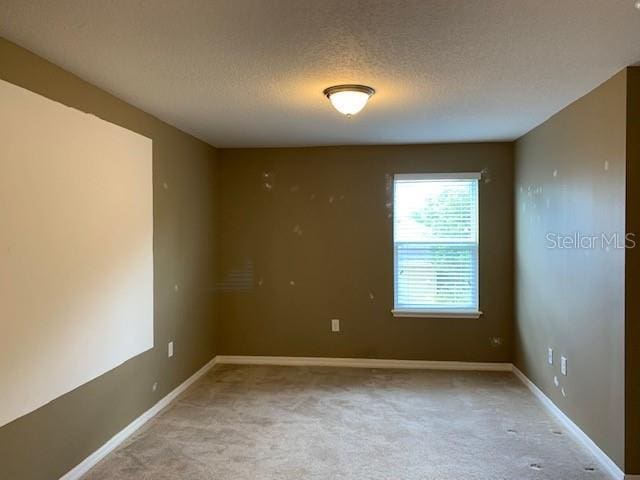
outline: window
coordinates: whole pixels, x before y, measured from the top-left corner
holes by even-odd
[[[394,315],[418,317],[479,317],[478,294],[478,185],[479,173],[444,174],[402,174],[394,176]]]

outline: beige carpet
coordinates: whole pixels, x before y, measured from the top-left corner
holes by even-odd
[[[587,451],[565,434],[514,376],[508,373],[493,373],[254,366],[217,366],[169,408],[93,469],[85,478],[93,480],[105,479],[264,480],[440,480],[545,479],[562,480],[607,478]]]

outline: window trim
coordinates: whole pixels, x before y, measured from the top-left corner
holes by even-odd
[[[480,222],[480,200],[479,181],[481,177],[481,172],[440,172],[436,173],[412,173],[394,174],[392,196],[394,204],[392,223],[393,265],[393,288],[394,308],[390,311],[395,318],[432,318],[449,319],[454,318],[465,319],[477,319],[484,313],[479,309],[480,301],[480,252],[479,244]],[[396,181],[410,181],[412,180],[476,180],[478,183],[476,213],[477,236],[475,257],[476,265],[476,301],[477,309],[462,308],[458,309],[432,309],[398,308],[396,303],[397,299],[397,251],[395,239],[395,191]]]
[[[440,319],[454,318],[465,319],[463,318],[477,319],[484,313],[479,310],[461,310],[457,311],[453,310],[426,310],[404,309],[393,309],[391,312],[395,318],[442,318]]]

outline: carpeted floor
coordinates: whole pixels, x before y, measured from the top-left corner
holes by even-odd
[[[599,468],[590,454],[561,429],[545,412],[534,397],[509,373],[350,369],[316,367],[222,366],[216,367],[165,411],[89,472],[85,479],[222,480],[442,480],[544,479],[563,480],[609,478]]]

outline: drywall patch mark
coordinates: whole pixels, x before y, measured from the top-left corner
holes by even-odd
[[[375,298],[375,296],[373,292],[369,292],[369,294],[368,295],[370,300],[373,301]]]
[[[179,286],[178,284],[174,284],[174,291],[177,292],[179,291]]]
[[[293,229],[293,233],[297,234],[298,236],[302,236],[303,233],[301,227],[299,225],[295,225]]]
[[[328,201],[331,205],[334,201],[334,196],[329,196]]]
[[[558,174],[558,170],[556,168],[553,172],[553,177],[556,178],[557,178]]]
[[[567,395],[565,390],[563,386],[561,389],[561,392],[562,396],[566,398]]]
[[[260,277],[257,283],[259,287],[260,285],[260,288],[263,284],[263,279],[264,278]]]
[[[262,187],[266,192],[270,192],[274,189],[275,185],[275,176],[274,172],[266,171],[262,173]]]
[[[559,385],[559,381],[557,376],[554,376],[554,377],[553,381],[555,386],[558,387]]]
[[[481,177],[484,183],[487,184],[491,182],[491,174],[488,168],[489,167],[484,167],[481,171]]]
[[[165,180],[162,185],[164,190],[168,190],[169,187],[167,182]]]
[[[501,346],[502,344],[502,337],[496,336],[490,338],[490,343],[493,348],[497,348]]]
[[[604,171],[608,171],[609,169],[609,161],[607,160],[606,159],[603,166],[604,170]]]
[[[313,201],[316,197],[316,194],[314,193],[312,193],[309,198],[309,199]]]
[[[293,280],[292,279],[289,283],[290,286],[295,286],[295,281]]]

